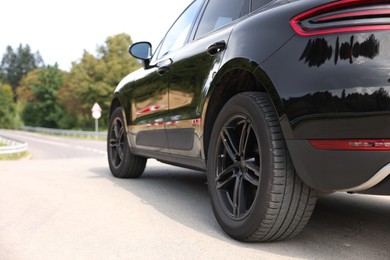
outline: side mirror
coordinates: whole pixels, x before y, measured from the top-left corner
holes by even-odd
[[[130,55],[131,55],[137,59],[138,59],[142,60],[144,64],[144,68],[147,69],[151,67],[149,65],[152,53],[152,46],[150,42],[138,42],[133,44],[129,47],[129,51]]]

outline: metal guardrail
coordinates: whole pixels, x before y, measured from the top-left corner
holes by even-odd
[[[0,143],[7,145],[5,146],[1,146],[0,149],[0,155],[11,154],[22,153],[27,151],[28,149],[28,144],[24,142],[22,142],[8,138],[0,136]]]
[[[99,132],[97,133],[93,131],[70,130],[48,128],[38,127],[24,126],[20,128],[25,131],[42,133],[47,134],[51,134],[68,136],[79,137],[88,137],[93,138],[98,137],[100,138],[108,136],[106,132]]]
[[[76,130],[71,130],[57,129],[38,127],[25,126],[20,128],[25,131],[42,133],[47,134],[61,135],[65,136],[78,137],[97,138],[102,139],[107,137],[107,133],[105,132],[86,131]],[[5,144],[5,146],[0,146],[0,155],[14,154],[19,153],[27,152],[28,148],[28,143],[23,142],[19,141],[6,137],[0,136],[0,143]]]

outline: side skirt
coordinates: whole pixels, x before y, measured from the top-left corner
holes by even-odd
[[[149,158],[153,158],[164,163],[176,166],[192,169],[202,171],[206,171],[206,161],[202,159],[183,156],[169,154],[156,151],[142,150],[143,149],[132,148],[132,153],[133,153],[137,155]]]

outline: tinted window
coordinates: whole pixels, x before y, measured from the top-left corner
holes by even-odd
[[[192,25],[200,8],[202,2],[201,0],[197,0],[190,5],[176,21],[170,29],[166,35],[163,42],[158,56],[161,57],[175,50],[176,50],[184,45],[186,41]]]
[[[273,0],[252,0],[252,11],[254,11],[264,6],[272,1]]]
[[[235,20],[248,13],[249,9],[249,0],[210,0],[203,15],[196,34],[196,39],[229,23]]]

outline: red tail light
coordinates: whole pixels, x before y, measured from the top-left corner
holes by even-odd
[[[356,140],[309,140],[309,143],[315,148],[321,150],[344,150],[367,151],[390,151],[390,140],[382,140],[384,139],[379,140],[373,139],[374,140],[361,139]]]
[[[303,36],[312,36],[337,33],[354,32],[381,30],[390,30],[390,5],[389,1],[377,0],[342,0],[330,3],[310,10],[296,16],[290,21],[291,26],[298,35]]]

